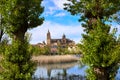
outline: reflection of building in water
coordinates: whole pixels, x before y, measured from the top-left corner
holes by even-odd
[[[89,67],[85,66],[82,66],[80,67],[81,64],[79,64],[76,62],[72,63],[68,63],[60,64],[52,64],[40,65],[39,67],[39,64],[33,76],[33,77],[38,78],[34,80],[86,80],[85,77],[86,75],[85,70]]]
[[[48,29],[47,38],[47,46],[49,46],[51,50],[52,54],[53,53],[59,52],[58,51],[59,46],[60,48],[64,48],[68,47],[68,46],[72,48],[74,45],[75,47],[75,42],[74,41],[67,38],[66,37],[64,33],[61,39],[53,39],[51,38],[51,34]]]

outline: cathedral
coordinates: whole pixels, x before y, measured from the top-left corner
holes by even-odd
[[[58,47],[62,48],[71,47],[75,46],[75,42],[74,41],[67,38],[66,39],[66,35],[64,33],[62,37],[63,38],[57,39],[53,39],[51,38],[51,34],[48,29],[47,36],[47,41],[46,39],[47,43],[47,46],[49,46],[51,50],[52,53],[56,53],[58,51]]]

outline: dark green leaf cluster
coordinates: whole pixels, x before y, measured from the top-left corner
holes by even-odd
[[[31,50],[29,47],[28,42],[24,41],[26,42],[15,41],[11,44],[13,45],[8,45],[5,49],[5,50],[3,54],[3,60],[1,62],[1,66],[3,70],[3,72],[1,74],[2,79],[5,80],[31,80],[32,78],[33,73],[34,69],[34,67],[33,69],[34,64],[31,60],[32,51]]]
[[[111,17],[109,16],[117,12],[120,8],[119,4],[120,2],[120,1],[116,0],[67,0],[71,2],[72,3],[63,4],[66,6],[65,9],[65,10],[69,11],[72,15],[77,15],[78,14],[82,15],[81,18],[86,18],[84,19],[89,18],[87,19],[94,18],[98,18],[98,16],[101,20],[103,17]]]

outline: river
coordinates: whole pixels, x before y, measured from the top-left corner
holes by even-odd
[[[85,70],[87,69],[87,66],[83,65],[78,62],[74,62],[70,63],[66,63],[56,64],[51,64],[37,65],[37,67],[33,76],[33,80],[87,80],[85,78],[86,74]],[[115,80],[120,80],[120,69],[118,69],[117,76],[116,74]]]

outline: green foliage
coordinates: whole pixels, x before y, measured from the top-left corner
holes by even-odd
[[[9,46],[7,45],[8,43],[8,39],[7,38],[3,38],[3,39],[0,43],[0,54],[1,56],[4,51],[6,46]]]
[[[33,76],[34,67],[33,69],[34,64],[31,60],[31,56],[33,52],[32,52],[31,48],[29,48],[28,42],[13,41],[12,44],[13,45],[6,46],[5,50],[3,54],[3,60],[1,62],[1,66],[3,70],[3,72],[1,74],[2,80],[32,80],[32,74]]]
[[[1,10],[0,12],[4,17],[9,24],[16,30],[15,28],[22,27],[21,25],[26,23],[28,24],[28,28],[32,28],[38,26],[36,25],[41,25],[43,21],[43,18],[40,18],[40,16],[43,11],[43,7],[40,6],[40,5],[42,1],[43,0],[21,0],[23,1],[19,0],[11,0],[13,1],[9,0],[5,1],[7,0],[2,0],[0,2],[0,6]],[[8,14],[9,12],[9,16]]]
[[[48,46],[42,47],[44,48],[37,46],[31,46],[33,50],[33,55],[37,55],[35,56],[40,55],[51,55],[52,54],[49,47]],[[81,52],[78,47],[74,50],[75,49],[69,50],[68,51],[68,47],[64,48],[58,47],[57,50],[59,50],[55,53],[59,55],[72,54],[81,54]]]
[[[94,23],[97,23],[95,22],[97,18],[98,18],[103,21],[105,21],[109,19],[111,15],[112,15],[119,11],[120,9],[120,5],[119,7],[120,1],[116,0],[68,0],[70,3],[63,4],[65,5],[65,10],[66,10],[72,14],[73,15],[80,15],[80,17],[79,21],[82,21],[86,23],[83,23],[82,27],[84,27],[86,32],[89,32],[89,30],[94,29],[90,26]]]
[[[8,33],[12,39],[13,40],[12,43],[4,48],[5,50],[1,53],[3,53],[3,59],[1,63],[3,70],[2,77],[3,79],[1,80],[31,80],[32,74],[34,69],[33,66],[33,62],[31,61],[31,57],[32,55],[31,48],[29,48],[28,42],[24,39],[26,39],[25,34],[27,30],[32,28],[37,27],[37,26],[42,24],[44,20],[44,18],[40,17],[44,9],[41,5],[42,0],[0,0],[0,15],[2,15],[5,24],[4,25],[5,32],[9,32]]]
[[[87,80],[97,80],[96,76],[95,75],[94,69],[95,68],[91,67],[86,70],[87,74]]]
[[[72,54],[76,55],[77,54],[81,54],[81,51],[79,47],[77,45],[76,47],[72,47],[72,48],[69,47],[65,49],[64,53],[67,54]]]
[[[81,19],[86,19],[97,17],[95,18],[99,17],[101,19],[105,17],[111,17],[109,16],[117,12],[120,8],[119,6],[120,2],[120,1],[116,0],[67,0],[71,3],[63,4],[66,6],[65,9],[65,10],[69,11],[72,15],[76,15],[80,14],[81,15]]]
[[[21,40],[25,39],[24,38],[25,32],[28,30],[26,29],[30,29],[36,27],[37,27],[37,26],[42,24],[44,20],[44,18],[40,17],[44,9],[45,8],[41,7],[41,4],[42,0],[11,0],[13,1],[9,0],[0,0],[0,13],[4,18],[6,25],[5,27],[7,28],[7,32],[9,32],[9,34],[13,35],[17,38]]]
[[[67,54],[71,54],[76,55],[77,54],[81,54],[81,53],[80,49],[76,46],[75,48],[65,47],[67,48],[58,48],[58,54],[62,55],[61,54],[63,55]]]
[[[0,13],[0,42],[2,42],[3,37],[5,33],[5,22],[3,17]]]
[[[41,48],[38,46],[32,46],[33,51],[33,55],[37,55],[35,56],[42,55],[50,55],[50,51],[49,47],[45,46],[46,47]]]
[[[98,20],[97,26],[96,24],[96,28],[93,28],[95,29],[89,32],[91,33],[87,34],[83,34],[83,38],[82,43],[80,46],[81,49],[84,56],[82,59],[82,60],[85,64],[90,66],[91,67],[106,68],[107,71],[109,75],[109,78],[114,78],[115,74],[116,71],[118,67],[118,63],[120,60],[120,47],[119,40],[117,40],[117,38],[115,36],[116,30],[112,30],[114,31],[111,33],[109,33],[110,29],[111,28],[107,25],[101,24]]]
[[[79,21],[83,21],[82,27],[84,27],[86,34],[83,34],[83,39],[81,44],[80,45],[81,51],[82,49],[83,56],[82,61],[87,65],[90,67],[88,71],[88,75],[87,77],[91,80],[96,80],[94,79],[101,80],[110,80],[114,79],[115,74],[118,67],[120,51],[120,40],[116,38],[115,34],[116,32],[115,28],[111,34],[110,31],[110,26],[106,25],[105,21],[106,22],[110,21],[108,20],[112,20],[111,17],[111,16],[120,10],[120,5],[119,7],[120,1],[116,0],[68,0],[70,3],[65,4],[65,9],[73,15],[80,15],[80,17]]]

